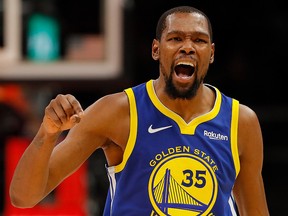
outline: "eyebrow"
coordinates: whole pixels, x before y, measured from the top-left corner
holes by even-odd
[[[178,30],[174,30],[166,33],[168,34],[166,35],[177,34],[187,34],[187,32],[183,31]],[[194,34],[199,35],[203,35],[209,37],[209,34],[203,31],[194,31],[192,32],[188,32],[188,33],[192,34],[196,35]]]

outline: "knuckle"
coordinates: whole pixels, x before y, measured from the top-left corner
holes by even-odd
[[[59,114],[58,113],[58,118],[61,119],[62,123],[63,122],[67,120],[67,116],[63,113]]]
[[[54,99],[59,99],[63,98],[64,95],[62,94],[57,94],[56,98]]]
[[[50,106],[51,102],[45,109],[45,112],[46,114],[51,112],[51,107]]]

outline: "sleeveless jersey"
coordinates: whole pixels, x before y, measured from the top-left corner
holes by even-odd
[[[107,168],[110,185],[104,212],[104,216],[154,216],[159,215],[188,216],[232,216],[237,215],[237,209],[231,193],[237,175],[240,169],[237,139],[239,101],[226,96],[216,88],[207,84],[215,93],[216,97],[213,109],[209,112],[198,117],[187,123],[178,115],[163,105],[157,97],[155,93],[152,79],[146,83],[125,90],[129,100],[130,108],[130,132],[127,145],[124,153],[123,160],[119,165]]]

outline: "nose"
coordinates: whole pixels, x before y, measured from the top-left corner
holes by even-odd
[[[187,54],[191,54],[195,53],[195,50],[193,42],[190,40],[185,40],[184,39],[183,44],[181,48],[181,52]]]

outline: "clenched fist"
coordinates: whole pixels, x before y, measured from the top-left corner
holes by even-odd
[[[84,113],[82,108],[80,104],[76,98],[73,95],[69,94],[66,95],[60,94],[56,96],[56,98],[51,100],[49,104],[45,109],[45,114],[43,120],[43,125],[47,133],[53,134],[54,133],[58,133],[72,128],[75,124],[79,123]]]

